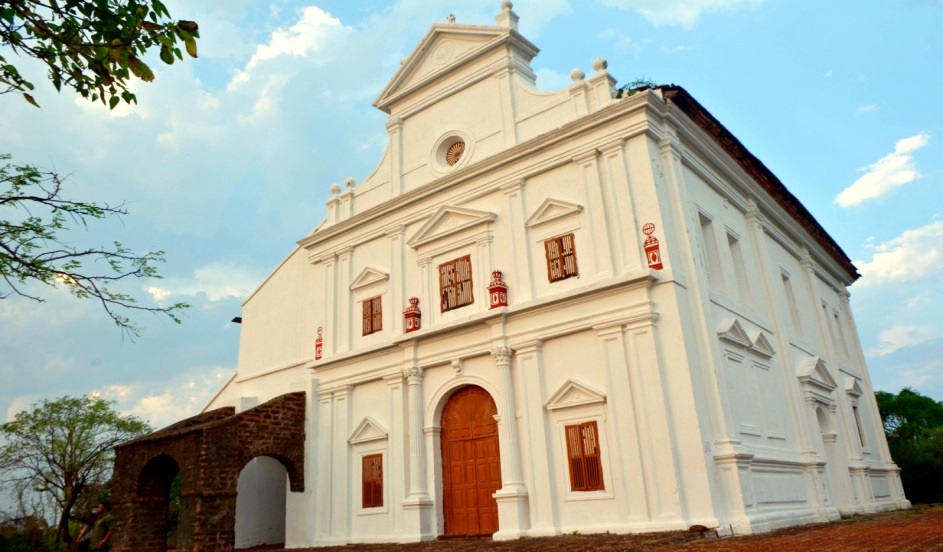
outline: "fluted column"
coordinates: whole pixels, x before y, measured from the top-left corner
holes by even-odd
[[[423,435],[422,390],[422,368],[416,364],[407,364],[403,369],[403,374],[407,381],[408,394],[409,474],[409,493],[406,500],[413,500],[423,498],[428,498],[424,470],[425,465]]]
[[[520,450],[520,442],[518,436],[511,363],[512,350],[505,346],[495,346],[491,352],[498,370],[499,392],[499,411],[498,418],[502,480],[502,488],[493,494],[498,504],[499,531],[492,537],[496,540],[508,540],[526,536],[530,525],[527,491],[523,483]]]
[[[403,542],[431,540],[435,538],[432,519],[432,502],[428,494],[425,470],[426,461],[425,456],[423,424],[422,383],[423,369],[414,361],[407,361],[402,370],[407,382],[407,410],[408,419],[406,423],[408,436],[408,469],[409,477],[408,486],[409,492],[402,504],[403,512]]]

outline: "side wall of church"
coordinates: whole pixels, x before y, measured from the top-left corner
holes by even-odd
[[[848,303],[847,287],[851,280],[793,220],[787,217],[737,166],[695,128],[683,124],[662,141],[662,163],[671,168],[667,185],[678,188],[690,253],[690,272],[700,275],[687,288],[692,311],[703,313],[699,344],[708,351],[714,378],[707,377],[722,405],[722,423],[715,425],[713,458],[718,480],[742,497],[742,504],[729,503],[726,515],[733,531],[751,532],[796,523],[796,519],[832,519],[841,514],[861,513],[907,505],[886,447],[863,356]]]

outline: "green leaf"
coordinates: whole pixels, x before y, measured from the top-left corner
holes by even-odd
[[[197,58],[197,48],[196,41],[192,37],[188,37],[184,40],[185,44],[187,53],[193,58]]]
[[[169,65],[174,64],[174,59],[172,50],[166,45],[162,43],[160,51],[160,59],[165,63]]]
[[[130,57],[128,63],[129,68],[134,75],[146,82],[150,82],[154,80],[154,75],[151,69],[142,61],[138,58],[134,57]]]
[[[112,96],[109,100],[109,107],[112,111],[119,103],[121,99],[117,96]]]
[[[24,98],[31,104],[38,108],[40,107],[39,105],[31,95],[27,93],[23,93]]]

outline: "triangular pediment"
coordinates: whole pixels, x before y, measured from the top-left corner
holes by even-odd
[[[749,337],[738,320],[726,321],[718,333],[720,339],[729,343],[745,348],[751,347],[752,343]]]
[[[797,375],[800,382],[821,388],[827,391],[831,391],[837,388],[837,384],[834,379],[830,374],[825,361],[819,357],[808,357],[800,367]]]
[[[387,281],[389,278],[389,274],[368,266],[358,275],[350,285],[350,289],[353,290],[359,289],[380,282]]]
[[[388,432],[375,420],[367,415],[357,427],[351,435],[347,442],[353,444],[374,441],[388,438]]]
[[[775,355],[775,351],[765,333],[759,330],[751,339],[752,345],[748,348],[753,353],[768,359]]]
[[[495,213],[446,205],[439,208],[421,228],[407,242],[410,247],[417,248],[426,244],[475,226],[492,222],[496,217]]]
[[[583,206],[551,198],[547,198],[530,217],[527,221],[527,226],[533,228],[566,217],[575,215],[582,212]]]
[[[857,378],[851,377],[847,377],[846,380],[845,389],[848,394],[856,397],[860,397],[863,393],[862,389]]]
[[[487,51],[502,44],[510,42],[516,51],[524,53],[525,60],[529,62],[539,51],[536,47],[517,33],[508,28],[471,25],[459,25],[452,23],[438,23],[431,28],[409,56],[403,62],[392,78],[374,101],[373,105],[388,113],[392,104],[399,98],[452,72]]]
[[[545,409],[552,410],[605,402],[605,395],[599,391],[571,379],[566,381],[557,392],[552,395],[545,404]]]

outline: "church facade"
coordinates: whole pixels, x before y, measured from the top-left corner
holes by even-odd
[[[684,89],[672,85],[618,92],[604,60],[595,60],[591,76],[575,69],[568,89],[538,92],[530,62],[539,50],[517,31],[517,16],[504,1],[495,26],[435,23],[373,103],[388,114],[389,145],[371,176],[332,187],[325,218],[244,302],[238,370],[205,409],[247,413],[287,394],[304,394],[303,466],[290,465],[304,477],[287,488],[283,455],[263,452],[241,472],[234,515],[236,547],[283,541],[288,548],[363,542],[422,541],[450,535],[490,535],[499,540],[577,532],[643,532],[705,526],[723,534],[744,533],[908,506],[888,451],[846,289],[859,276],[847,256],[782,183]]]

